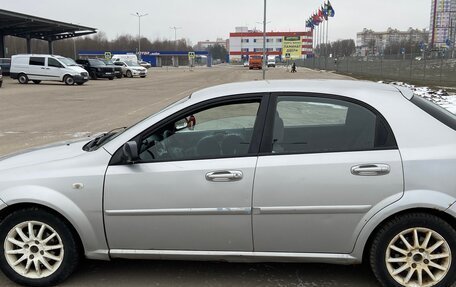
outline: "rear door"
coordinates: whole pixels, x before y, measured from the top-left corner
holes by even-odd
[[[371,208],[382,201],[391,202],[399,199],[403,191],[403,181],[401,159],[394,137],[387,123],[379,113],[363,103],[336,96],[293,94],[278,94],[273,96],[266,130],[256,171],[253,198],[253,223],[255,251],[345,253],[349,253],[353,248],[357,235],[355,231],[358,225],[363,224],[362,219]]]

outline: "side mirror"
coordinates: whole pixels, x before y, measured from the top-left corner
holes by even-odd
[[[134,163],[138,161],[140,159],[139,156],[137,143],[134,141],[130,141],[126,143],[125,143],[123,147],[123,153],[126,157],[128,161],[128,163]]]

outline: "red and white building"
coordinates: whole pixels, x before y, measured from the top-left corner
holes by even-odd
[[[262,55],[263,51],[263,32],[256,30],[250,30],[246,27],[236,27],[236,32],[230,33],[229,44],[229,53],[230,61],[235,62],[240,62],[242,56],[242,59],[246,59],[252,55]],[[276,56],[280,58],[285,58],[285,54],[283,48],[283,42],[285,37],[300,37],[300,41],[302,42],[301,53],[301,58],[307,58],[313,55],[313,33],[310,31],[304,31],[300,32],[266,32],[266,52],[268,56]]]

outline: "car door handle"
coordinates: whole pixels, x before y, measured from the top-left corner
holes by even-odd
[[[210,172],[205,175],[207,181],[217,182],[221,182],[238,181],[242,179],[244,174],[240,171],[213,171],[215,172]]]
[[[351,168],[351,172],[353,175],[364,176],[377,176],[389,174],[391,169],[389,165],[385,164],[363,164],[365,165],[360,165],[354,166]]]

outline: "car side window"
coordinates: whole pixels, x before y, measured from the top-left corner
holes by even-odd
[[[29,65],[40,66],[44,66],[45,64],[45,58],[43,57],[30,57],[29,64]]]
[[[61,63],[55,59],[51,58],[48,58],[48,66],[51,67],[61,68],[63,67]]]
[[[357,151],[392,148],[396,148],[396,143],[389,127],[382,117],[369,109],[359,104],[343,100],[319,97],[293,96],[278,96],[277,101],[277,106],[274,118],[272,153],[309,153],[332,152]]]
[[[260,103],[259,100],[241,103],[221,105],[189,113],[177,120],[171,122],[149,134],[146,134],[141,137],[139,147],[139,152],[142,162],[187,160],[208,158],[235,157],[247,155],[249,151],[249,147],[252,139],[255,122]]]

